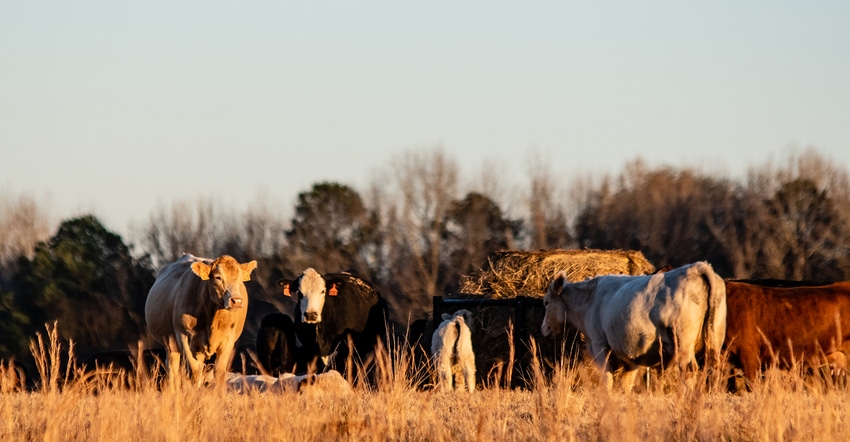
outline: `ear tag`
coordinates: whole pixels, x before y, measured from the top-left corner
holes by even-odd
[[[291,297],[291,293],[290,291],[289,284],[288,284],[286,285],[285,285],[283,290],[283,294],[288,297]]]
[[[328,293],[331,296],[337,296],[338,292],[338,291],[335,284],[334,283]]]

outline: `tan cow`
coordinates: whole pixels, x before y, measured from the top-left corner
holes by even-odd
[[[214,369],[216,385],[223,385],[227,367],[230,361],[235,343],[242,332],[247,313],[248,297],[244,282],[250,280],[250,274],[256,267],[256,261],[240,264],[232,257],[224,255],[214,260],[201,258],[186,254],[177,261],[166,266],[162,269],[149,292],[145,307],[145,315],[149,334],[167,348],[168,378],[173,380],[178,377],[182,355],[195,381],[200,384],[203,379],[202,373],[206,361],[216,354]]]

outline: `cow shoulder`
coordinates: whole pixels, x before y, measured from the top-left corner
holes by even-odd
[[[375,286],[352,270],[343,272],[326,274],[324,277],[328,291],[335,287],[337,290],[337,295],[356,302],[374,302],[381,296]]]
[[[328,295],[325,301],[323,316],[328,315],[326,321],[331,320],[346,324],[346,328],[352,325],[351,321],[359,322],[366,321],[374,307],[381,304],[381,295],[373,285],[367,281],[348,272],[332,273],[324,275]]]

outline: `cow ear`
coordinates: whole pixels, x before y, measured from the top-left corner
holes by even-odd
[[[191,267],[193,272],[197,275],[203,280],[207,281],[212,267],[203,262],[198,261],[193,263]]]
[[[290,285],[292,281],[283,279],[279,279],[281,280],[276,281],[276,285],[280,288],[284,296],[291,297],[290,286]]]
[[[240,264],[242,275],[242,281],[245,282],[250,281],[250,276],[253,270],[257,268],[257,263],[255,260],[249,261],[251,262]]]
[[[562,290],[564,285],[567,281],[566,276],[563,272],[560,272],[550,286],[554,289],[551,293],[556,296],[560,296]]]
[[[443,320],[449,320],[453,318],[452,314],[447,313],[443,313],[441,316]]]
[[[336,284],[332,284],[332,286],[329,291],[328,294],[331,296],[337,296],[338,294],[338,289],[336,288]]]

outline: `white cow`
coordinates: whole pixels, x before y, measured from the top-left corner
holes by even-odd
[[[473,318],[470,311],[462,309],[451,315],[446,313],[442,315],[443,321],[435,331],[432,337],[431,352],[435,367],[438,373],[437,384],[443,390],[453,390],[453,369],[458,367],[462,374],[464,383],[469,393],[475,390],[475,359],[472,346],[470,329],[467,324]]]
[[[245,393],[249,391],[282,393],[286,392],[299,393],[308,390],[318,390],[345,393],[352,391],[350,386],[338,371],[330,370],[319,374],[296,375],[291,373],[285,373],[278,377],[263,375],[244,375],[236,373],[228,373],[226,380],[228,389],[241,393]]]
[[[704,354],[707,362],[718,363],[725,336],[727,307],[724,282],[706,262],[697,262],[668,272],[644,276],[602,276],[570,284],[563,272],[551,283],[544,298],[546,312],[541,329],[542,335],[561,334],[567,321],[585,335],[590,355],[603,370],[604,385],[610,390],[613,384],[613,373],[620,367],[624,368],[620,382],[624,390],[631,391],[639,367],[674,362],[682,371],[695,366],[697,354]]]

